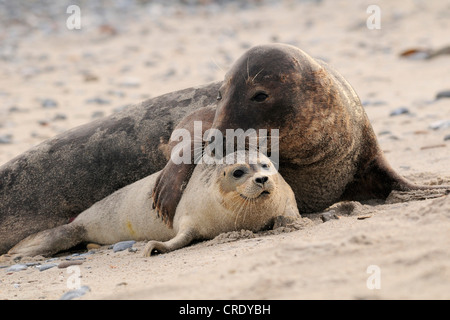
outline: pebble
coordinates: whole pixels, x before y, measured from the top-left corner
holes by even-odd
[[[444,141],[446,141],[450,140],[450,134],[448,134],[444,137]]]
[[[44,108],[49,109],[57,108],[58,104],[55,100],[51,99],[45,99],[41,102],[41,106]]]
[[[11,144],[13,141],[13,135],[9,134],[3,134],[5,135],[0,135],[0,144]]]
[[[65,293],[61,296],[60,300],[71,300],[82,296],[91,290],[90,289],[88,286],[83,286],[78,289],[72,290]]]
[[[140,87],[141,83],[140,83],[139,79],[132,78],[128,78],[119,83],[119,86],[122,87],[131,88],[135,88]]]
[[[8,110],[9,113],[17,113],[24,112],[27,111],[20,108],[17,106],[11,106]]]
[[[59,121],[66,120],[67,118],[67,116],[65,114],[59,113],[55,115],[53,119],[53,121]]]
[[[102,118],[106,115],[105,114],[103,111],[96,111],[92,113],[91,118],[92,120]]]
[[[70,260],[68,261],[64,261],[58,264],[58,267],[59,269],[66,268],[73,265],[80,265],[84,262],[83,261],[75,260]]]
[[[14,265],[13,265],[6,270],[10,272],[15,272],[25,270],[29,267],[25,264],[16,264]]]
[[[55,263],[49,263],[47,264],[42,265],[38,267],[36,268],[38,268],[40,272],[47,270],[56,266],[58,265]]]
[[[100,97],[96,97],[88,99],[85,102],[90,104],[93,103],[104,105],[112,103],[111,102],[110,100],[104,99]]]
[[[126,93],[124,91],[116,90],[108,90],[107,93],[109,95],[117,97],[121,97],[121,98],[126,96]]]
[[[112,249],[113,249],[113,252],[116,252],[125,250],[132,247],[136,241],[132,240],[130,241],[125,241],[119,242],[115,244],[114,245]]]
[[[387,102],[382,100],[364,100],[360,103],[364,106],[378,106],[387,105]]]
[[[450,90],[443,90],[445,91],[441,91],[437,93],[436,98],[437,99],[446,98],[450,98]]]
[[[400,107],[398,108],[393,110],[390,114],[390,116],[395,116],[403,114],[410,114],[410,112],[408,108],[404,107]]]
[[[87,250],[93,250],[101,248],[101,245],[94,243],[89,243],[88,245],[87,243],[87,247],[86,245]]]
[[[97,81],[99,80],[98,76],[95,75],[90,73],[85,73],[83,76],[84,81],[86,82],[90,82]]]
[[[435,130],[444,129],[450,127],[450,120],[439,120],[441,121],[437,121],[430,124],[429,127],[430,129]]]
[[[323,222],[326,222],[332,219],[339,219],[339,216],[336,215],[335,210],[333,210],[326,212],[322,213],[320,217]]]

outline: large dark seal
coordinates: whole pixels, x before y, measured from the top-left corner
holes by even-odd
[[[394,190],[406,191],[433,187],[415,185],[397,174],[387,162],[379,146],[373,129],[355,91],[343,77],[324,62],[314,59],[296,47],[280,44],[274,44],[254,47],[247,51],[232,67],[226,75],[218,94],[218,104],[214,117],[212,128],[220,130],[225,137],[225,129],[279,129],[279,171],[294,191],[300,213],[310,213],[320,211],[341,200],[351,200],[384,199]],[[188,179],[193,165],[176,165],[169,161],[162,173],[154,192],[154,204],[159,210],[164,219],[170,224],[183,189]]]
[[[119,189],[160,170],[164,167],[170,154],[169,139],[173,130],[186,115],[198,109],[215,109],[217,92],[221,82],[216,82],[202,86],[190,88],[155,97],[115,114],[72,129],[47,140],[15,158],[0,167],[0,254],[6,253],[11,247],[29,235],[70,222],[82,212],[97,202]]]
[[[176,208],[195,164],[175,165],[168,161],[172,145],[167,141],[176,126],[192,130],[193,120],[204,120],[203,130],[208,129],[208,122],[217,129],[276,128],[280,130],[280,172],[295,192],[300,212],[318,211],[342,199],[360,200],[372,198],[384,198],[393,190],[408,190],[422,187],[411,184],[395,173],[383,157],[370,124],[358,98],[348,83],[334,70],[292,46],[278,44],[252,47],[233,66],[224,81],[179,91],[149,100],[115,115],[76,128],[46,141],[0,167],[0,254],[8,251],[12,246],[31,234],[67,223],[93,204],[119,189],[164,168],[158,179],[154,194],[155,205],[167,223],[172,224]]]

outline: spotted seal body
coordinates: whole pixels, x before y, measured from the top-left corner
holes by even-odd
[[[262,155],[258,156],[245,153],[242,163],[238,163],[235,154],[230,154],[223,164],[199,164],[195,169],[178,206],[172,229],[157,217],[156,212],[147,210],[151,204],[151,195],[158,173],[151,175],[119,190],[94,205],[79,215],[73,222],[34,234],[21,241],[7,253],[11,257],[43,255],[50,255],[72,247],[81,242],[93,242],[101,244],[109,244],[126,240],[152,240],[147,244],[144,254],[148,256],[156,251],[162,253],[178,249],[187,245],[195,239],[210,239],[224,232],[244,229],[258,231],[274,224],[274,219],[280,216],[294,220],[300,218],[292,190],[276,170],[270,160]]]

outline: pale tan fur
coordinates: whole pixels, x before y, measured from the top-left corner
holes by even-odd
[[[157,215],[152,206],[151,193],[159,172],[121,189],[97,203],[79,215],[72,223],[47,230],[30,236],[12,248],[7,254],[14,256],[50,255],[73,246],[81,242],[92,242],[102,244],[109,244],[126,240],[152,240],[147,244],[144,255],[151,255],[155,250],[161,253],[174,250],[187,245],[194,239],[210,239],[224,232],[244,229],[258,231],[272,223],[277,216],[289,217],[294,220],[301,217],[298,212],[294,195],[291,189],[275,169],[269,159],[261,155],[258,163],[251,157],[246,158],[247,163],[235,164],[200,164],[196,167],[177,208],[173,228],[169,228]],[[233,177],[233,172],[238,169],[245,171],[245,175],[239,178]],[[256,178],[268,177],[264,184],[255,182]],[[263,191],[271,193],[263,195]]]

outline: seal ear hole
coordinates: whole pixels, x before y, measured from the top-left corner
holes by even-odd
[[[222,95],[220,91],[218,93],[217,99],[219,102],[222,98]]]
[[[267,94],[263,92],[257,92],[251,99],[252,101],[261,102],[265,101],[268,97],[268,94]]]

